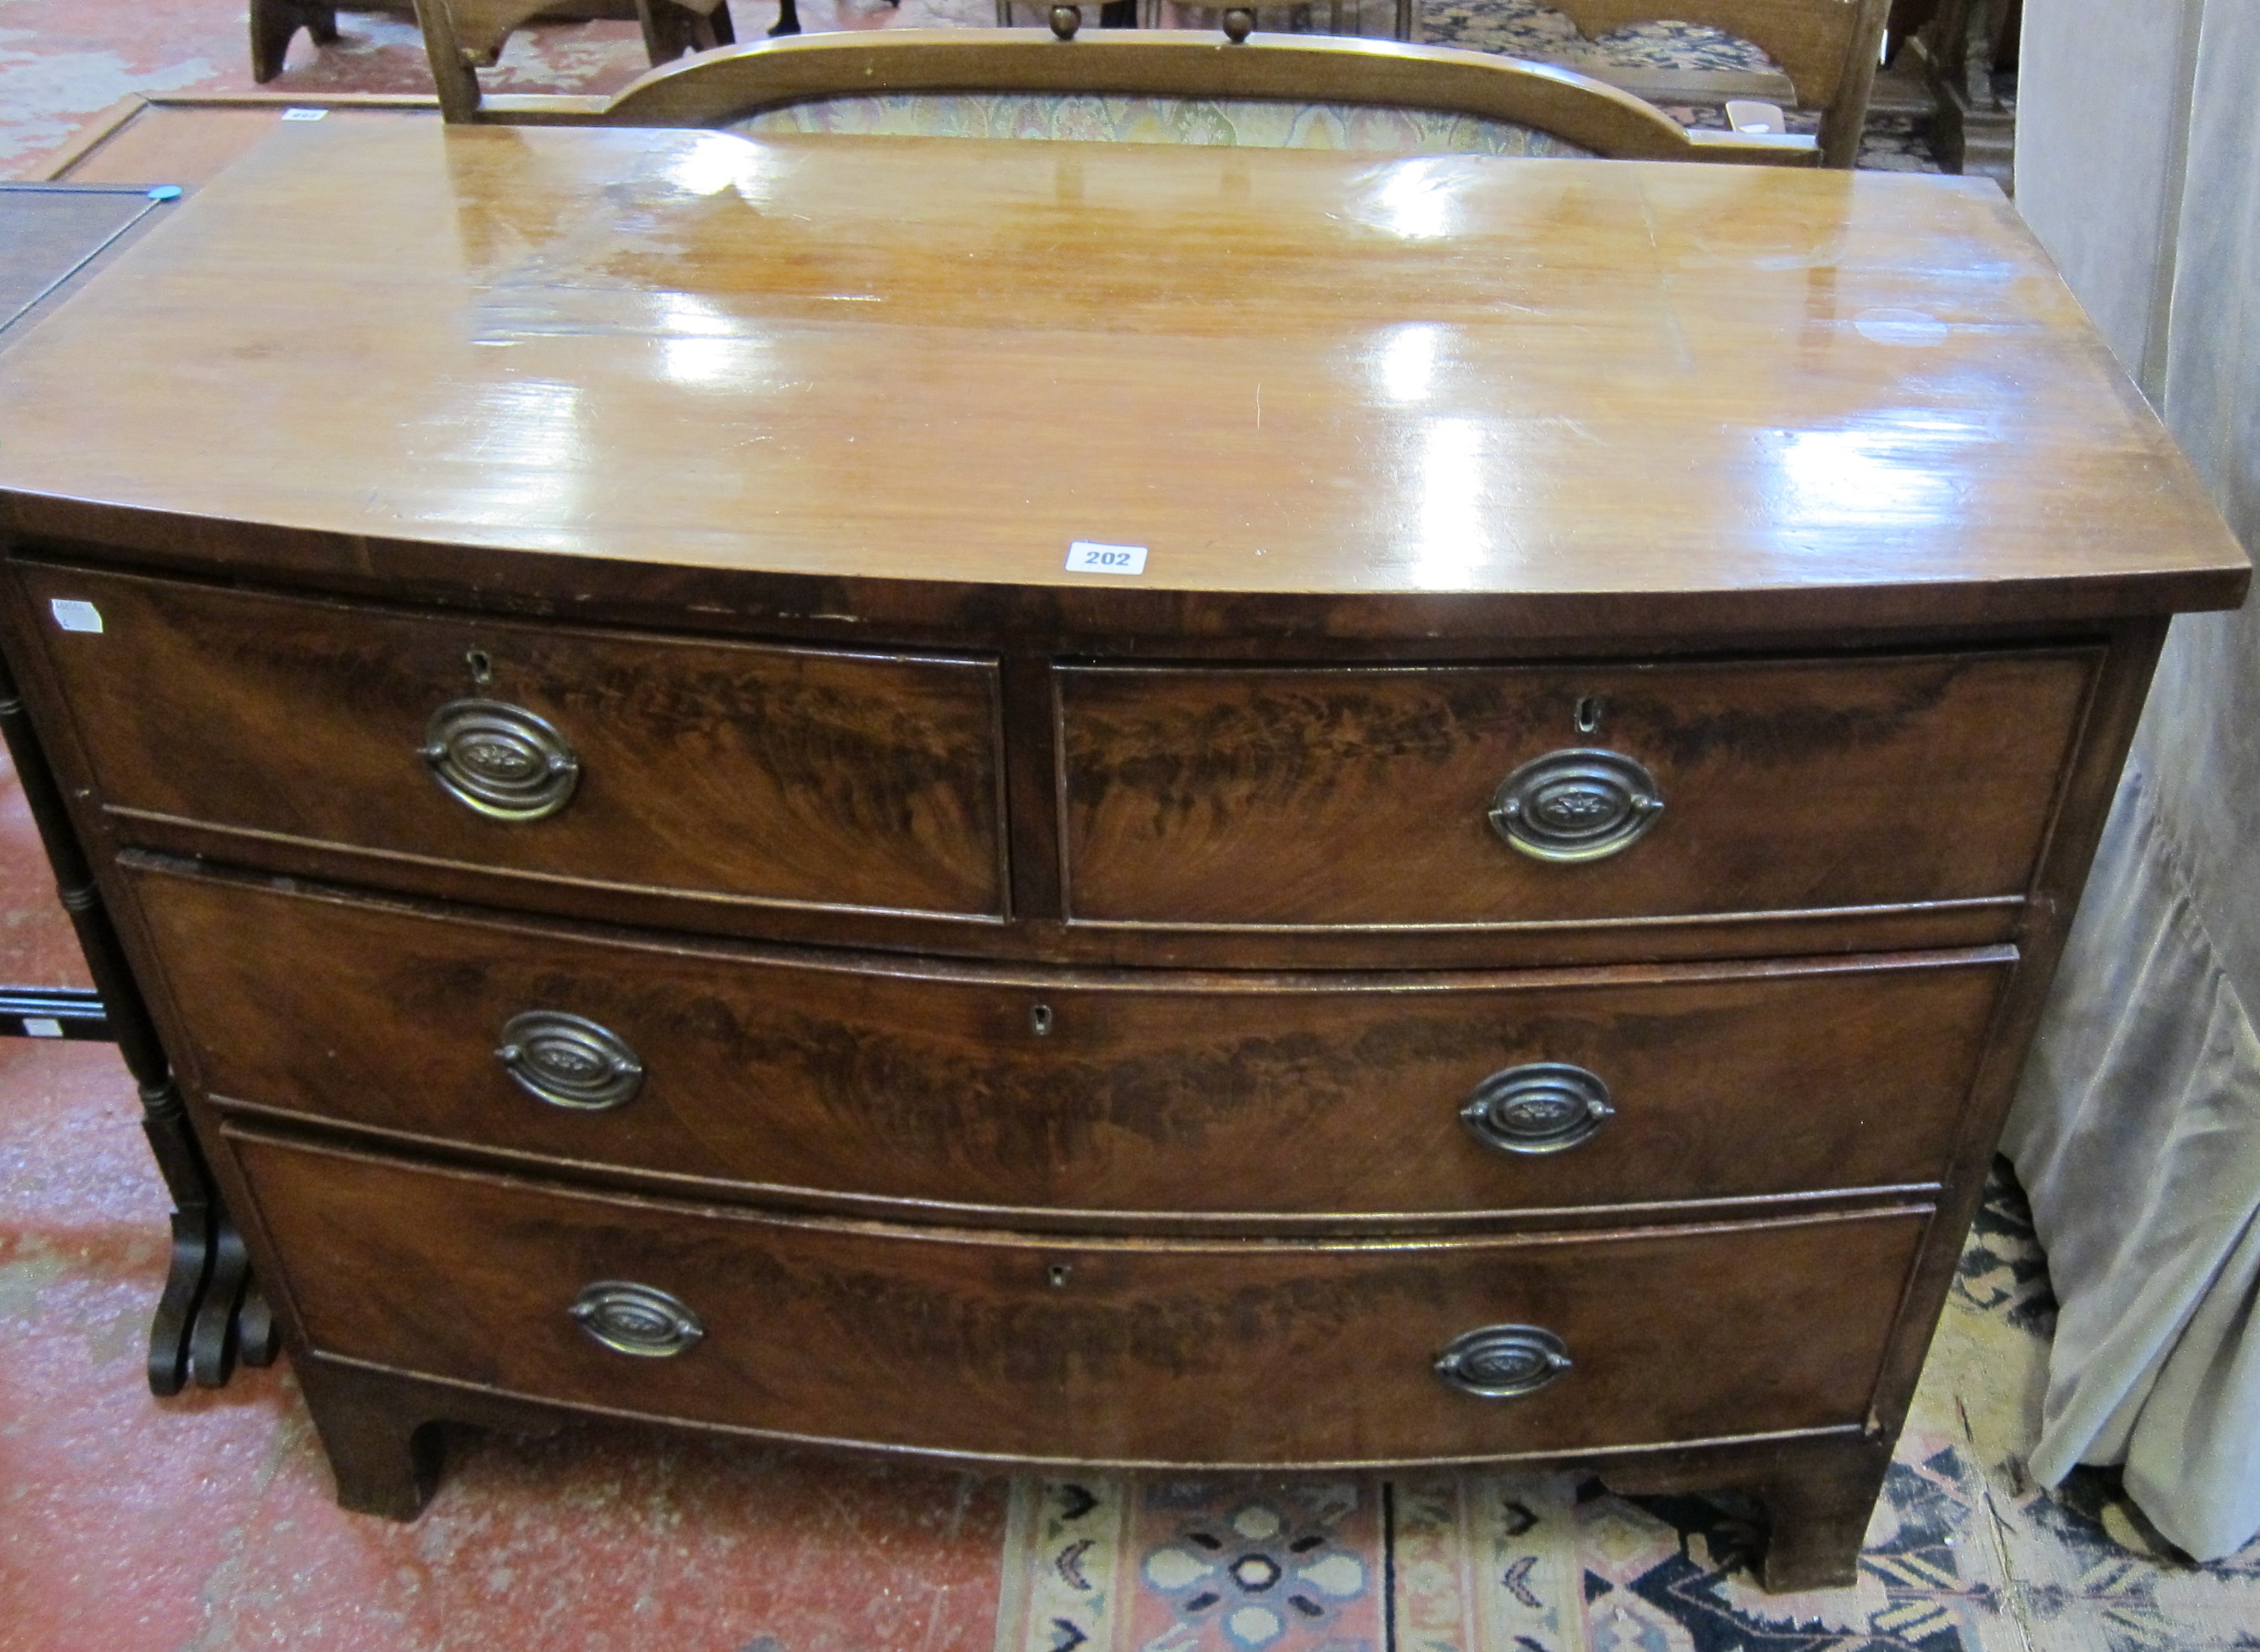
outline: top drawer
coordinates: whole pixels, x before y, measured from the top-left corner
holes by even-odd
[[[1077,922],[1299,928],[1499,926],[1631,921],[2015,898],[2028,885],[2101,650],[1833,660],[1577,666],[1249,669],[1077,666],[1058,673],[1062,808],[1070,915]]]
[[[985,917],[1005,910],[996,669],[974,659],[841,653],[504,623],[473,616],[409,614],[102,572],[18,565],[104,808],[132,836],[135,818],[168,818],[240,835],[528,877],[741,901]]]

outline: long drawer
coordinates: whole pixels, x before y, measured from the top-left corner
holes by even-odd
[[[129,862],[200,1081],[217,1098],[439,1141],[757,1187],[1039,1214],[1315,1215],[1443,1214],[1732,1198],[1935,1182],[1941,1175],[1997,993],[2014,955],[2006,950],[1745,965],[1342,976],[992,970],[852,954],[650,940],[189,873],[144,858]]]
[[[1406,1461],[1591,1449],[1859,1425],[1927,1210],[1586,1236],[1333,1244],[1048,1241],[996,1234],[797,1221],[583,1193],[232,1134],[231,1137],[313,1350],[521,1394],[645,1414],[952,1453],[1209,1466]]]
[[[998,917],[1004,910],[998,679],[993,664],[968,659],[852,653],[681,639],[290,598],[101,571],[18,565],[104,807],[131,841],[141,822],[184,822],[231,833],[247,859],[272,840],[532,879],[747,901]]]
[[[1311,928],[1508,926],[2014,900],[2028,885],[2100,651],[2070,649],[1902,658],[1639,666],[1298,669],[1081,666],[1059,672],[1060,778],[1069,911],[1082,923]]]

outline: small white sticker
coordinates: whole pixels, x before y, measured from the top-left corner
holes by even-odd
[[[324,118],[328,111],[323,109],[295,107],[283,110],[281,118],[287,121],[318,121]]]
[[[104,629],[104,621],[97,607],[91,602],[75,599],[51,599],[51,611],[57,624],[67,631],[101,634]]]
[[[1130,576],[1141,575],[1144,570],[1148,552],[1146,546],[1112,545],[1079,541],[1071,543],[1064,566],[1067,571]]]
[[[32,1037],[59,1038],[63,1036],[63,1029],[59,1022],[52,1018],[38,1017],[25,1017],[23,1023],[25,1035]]]

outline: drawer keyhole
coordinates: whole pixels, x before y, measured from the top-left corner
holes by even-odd
[[[1029,1022],[1032,1033],[1040,1037],[1048,1036],[1052,1031],[1054,1015],[1050,1007],[1042,1003],[1032,1007],[1029,1015]]]

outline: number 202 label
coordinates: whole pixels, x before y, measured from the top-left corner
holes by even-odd
[[[1066,571],[1131,576],[1142,575],[1148,555],[1148,547],[1078,541],[1071,543],[1065,564]]]

